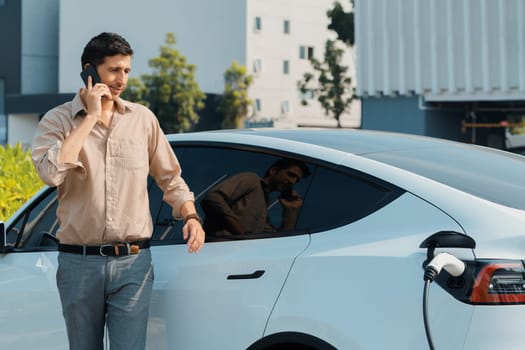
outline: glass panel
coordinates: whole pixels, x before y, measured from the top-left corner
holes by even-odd
[[[1,79],[0,80],[0,144],[3,145],[7,144],[7,117],[5,114],[5,81]]]
[[[519,209],[525,211],[525,184],[523,174],[525,174],[525,158],[514,154],[493,149],[464,147],[460,144],[449,143],[438,148],[423,147],[411,150],[402,150],[385,153],[370,153],[364,156],[378,160],[432,179],[460,190],[496,203]]]
[[[35,200],[36,206],[27,209],[11,227],[7,233],[7,243],[16,247],[14,248],[22,248],[26,251],[41,248],[48,248],[55,249],[57,242],[53,239],[59,226],[58,221],[56,217],[56,213],[58,202],[56,195],[56,190],[52,189],[45,195]]]
[[[284,60],[283,63],[283,74],[289,74],[289,62],[288,60]]]
[[[299,51],[299,58],[301,59],[305,59],[306,57],[306,50],[305,46],[300,46]]]
[[[314,48],[312,47],[308,47],[308,59],[310,59],[314,57]]]
[[[252,210],[253,222],[248,215],[248,226],[256,227],[260,224],[272,232],[282,225],[283,213],[283,207],[279,200],[280,192],[271,192],[266,203],[263,194],[248,198],[248,193],[256,193],[247,187],[245,182],[234,183],[238,179],[251,179],[251,185],[255,177],[258,186],[261,178],[265,176],[267,169],[282,157],[256,152],[224,148],[196,147],[187,147],[183,159],[179,159],[183,170],[183,176],[195,195],[197,209],[202,218],[207,222],[207,228],[223,224],[223,217],[216,220],[221,220],[220,224],[205,215],[211,212],[206,212],[202,204],[203,199],[218,185],[225,186],[223,181],[228,180],[235,184],[238,188],[239,197],[234,198],[233,194],[225,200],[233,207],[242,200],[254,208],[266,208],[264,213],[259,212],[258,209]],[[154,214],[154,240],[178,244],[182,244],[182,222],[173,220],[171,207],[162,201],[162,192],[153,184],[149,195],[152,201],[162,202],[160,210]],[[305,195],[308,186],[309,178],[300,181],[294,188],[301,197]],[[217,231],[207,231],[208,237],[219,237],[210,233]],[[241,238],[256,238],[261,237],[256,235],[252,236],[246,235]],[[250,231],[260,233],[263,231]],[[272,228],[267,223],[271,224]]]
[[[246,151],[221,148],[197,147],[185,148],[184,158],[179,158],[183,172],[183,176],[195,196],[197,209],[202,218],[205,218],[205,214],[200,205],[203,198],[210,190],[211,188],[230,176],[242,172],[253,172],[263,176],[266,169],[277,158],[264,154]],[[150,200],[153,201],[161,202],[160,210],[154,216],[154,240],[166,240],[182,243],[182,221],[175,221],[172,217],[172,208],[166,203],[162,201],[162,193],[156,184],[152,184],[152,188],[150,191]],[[150,204],[151,207],[156,204]]]
[[[312,232],[318,231],[347,224],[360,219],[368,215],[386,204],[388,199],[392,199],[391,191],[385,187],[351,174],[341,172],[330,169],[319,167],[315,172],[298,220],[297,228],[311,231]]]
[[[288,20],[284,20],[284,32],[285,34],[289,34],[290,32],[290,21]]]

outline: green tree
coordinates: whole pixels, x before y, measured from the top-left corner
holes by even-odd
[[[175,47],[176,42],[174,33],[167,33],[165,44],[160,47],[160,55],[149,60],[149,65],[153,70],[153,74],[144,74],[137,78],[129,79],[128,86],[123,95],[124,98],[146,105],[155,113],[164,132],[168,133],[189,131],[200,119],[196,111],[203,108],[206,95],[201,90],[195,79],[195,65],[188,63],[186,58]]]
[[[7,145],[6,147],[0,146],[0,221],[5,221],[23,204],[39,190],[45,185],[40,179],[33,165],[31,158],[30,151],[23,149],[22,145],[19,143],[14,146]]]
[[[248,107],[251,105],[252,101],[248,96],[248,89],[254,79],[251,75],[247,75],[247,70],[245,66],[241,65],[234,61],[230,67],[226,71],[224,75],[224,91],[218,106],[217,109],[218,113],[222,115],[222,120],[221,127],[226,129],[237,128],[242,128],[248,112]]]
[[[337,34],[338,39],[342,41],[349,46],[353,46],[355,41],[354,22],[354,12],[345,12],[341,4],[337,1],[336,1],[333,8],[328,11],[327,15],[330,21],[328,29],[335,31]],[[350,0],[353,9],[354,7],[354,0]]]
[[[346,75],[348,67],[341,65],[341,61],[345,51],[337,47],[335,40],[327,40],[325,44],[324,61],[322,62],[313,57],[309,59],[314,70],[317,74],[317,84],[315,84],[315,75],[310,72],[305,73],[302,80],[297,83],[302,96],[306,96],[310,93],[317,98],[327,115],[332,115],[337,121],[337,126],[341,128],[340,118],[343,113],[348,110],[353,99],[354,99],[353,90],[351,83],[351,78]],[[307,100],[303,98],[302,102],[303,106],[308,104]]]

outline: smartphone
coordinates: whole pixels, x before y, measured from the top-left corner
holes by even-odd
[[[97,83],[101,82],[100,78],[94,65],[90,64],[80,73],[80,75],[86,86],[87,88],[88,82],[88,76],[92,76],[92,84],[93,86]]]
[[[293,194],[293,185],[291,184],[287,184],[283,189],[281,193],[281,197],[287,200],[294,200],[295,198],[295,196]]]

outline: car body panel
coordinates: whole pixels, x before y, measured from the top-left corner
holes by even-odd
[[[148,349],[245,349],[256,339],[262,337],[267,320],[288,274],[295,257],[305,249],[309,242],[309,235],[294,236],[269,239],[243,240],[232,242],[217,242],[209,243],[197,254],[188,254],[185,245],[169,245],[152,247],[155,267],[155,276],[150,318]],[[228,279],[228,276],[250,275],[257,271],[264,271],[259,278]]]
[[[525,318],[525,305],[509,305],[507,306],[477,306],[474,311],[467,338],[465,342],[464,349],[523,349],[523,337],[518,336],[523,332],[523,321]],[[503,318],[501,308],[509,308],[508,312],[505,313],[507,317]]]
[[[20,252],[5,254],[0,254],[0,274],[2,278],[0,285],[1,294],[0,303],[0,349],[68,349],[67,337],[58,293],[56,285],[57,252],[36,252],[32,253]]]
[[[306,251],[297,259],[269,322],[266,334],[278,333],[293,326],[295,331],[314,335],[322,339],[331,339],[334,347],[338,349],[383,349],[386,343],[391,349],[422,349],[426,346],[421,309],[423,281],[423,264],[426,258],[426,250],[419,248],[420,243],[428,236],[441,230],[460,231],[461,227],[440,210],[420,199],[407,193],[372,215],[352,224],[327,232],[312,235],[312,242]],[[462,344],[474,309],[460,307],[463,311],[455,315],[456,326],[463,331],[448,344]],[[432,297],[432,312],[441,300]],[[467,250],[464,257],[473,259],[472,251]],[[398,315],[399,322],[392,323],[392,315]],[[452,299],[446,292],[441,298]],[[453,300],[455,310],[459,301]],[[409,215],[417,210],[418,216]],[[446,347],[448,349],[460,349],[460,347]],[[435,321],[435,313],[430,321]],[[335,299],[336,303],[328,302]]]

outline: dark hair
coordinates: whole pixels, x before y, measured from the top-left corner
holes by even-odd
[[[300,168],[303,174],[302,178],[306,178],[310,175],[310,171],[307,165],[303,162],[299,160],[287,158],[281,158],[272,164],[268,169],[265,176],[269,173],[270,169],[275,168],[280,169],[278,170],[286,169],[290,168],[292,166],[296,166]]]
[[[132,55],[133,51],[130,45],[120,34],[104,32],[94,37],[88,42],[83,51],[81,58],[81,62],[82,68],[88,63],[98,66],[104,62],[105,57],[119,55]]]

